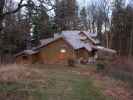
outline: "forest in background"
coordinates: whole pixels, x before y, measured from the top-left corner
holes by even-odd
[[[97,32],[98,34],[98,38],[103,46],[117,50],[119,56],[132,56],[133,54],[133,3],[131,0],[127,6],[126,4],[126,0],[112,0],[112,3],[108,0],[91,0],[88,4],[81,7],[79,3],[75,0],[21,0],[18,2],[11,0],[0,0],[0,55],[1,61],[5,61],[6,58],[10,59],[13,55],[24,50],[25,49],[29,49],[39,44],[39,40],[45,38],[52,37],[54,33],[59,32],[63,30],[76,30],[93,32]],[[35,27],[34,28],[32,36],[30,32],[31,31],[31,27]]]

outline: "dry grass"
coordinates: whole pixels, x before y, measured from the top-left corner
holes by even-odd
[[[28,66],[20,65],[13,65],[1,66],[0,69],[0,100],[133,100],[130,98],[133,98],[130,91],[128,91],[127,84],[124,82],[112,79],[110,77],[99,74],[101,73],[96,73],[96,67],[91,65],[83,66],[84,65],[79,65],[76,67],[71,67],[60,65],[42,65],[39,64],[35,65]]]
[[[21,100],[21,98],[24,100],[105,100],[106,96],[104,96],[100,90],[93,85],[93,80],[90,79],[92,78],[83,77],[87,75],[87,70],[85,74],[83,74],[84,70],[83,69],[85,68],[81,68],[82,69],[81,72],[79,67],[75,68],[65,66],[57,65],[34,65],[34,67],[30,66],[14,65],[10,65],[12,66],[4,66],[0,68],[0,99],[9,100],[20,99]],[[22,94],[25,93],[23,97],[22,97],[18,94]],[[39,83],[37,82],[38,80],[39,82]],[[39,81],[41,80],[42,82]],[[11,96],[6,96],[9,95]]]
[[[131,58],[123,57],[119,57],[115,59],[114,60],[114,61],[110,63],[107,67],[106,72],[106,74],[108,74],[112,77],[118,80],[121,80],[129,83],[132,89],[133,87],[133,59]]]
[[[115,58],[113,62],[112,62],[110,66],[113,70],[113,68],[117,70],[121,70],[126,72],[133,73],[133,58],[122,57],[118,57],[116,58]]]
[[[10,65],[2,66],[1,65],[0,72],[0,82],[15,82],[27,80],[34,80],[39,79],[37,80],[44,78],[45,77],[43,73],[45,72],[43,70],[43,72],[40,70],[36,68],[28,68],[27,66],[21,65],[17,65],[13,64],[15,65],[12,65],[8,66]]]

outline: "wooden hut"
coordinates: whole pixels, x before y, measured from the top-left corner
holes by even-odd
[[[109,49],[102,49],[97,46],[98,44],[99,46],[99,41],[94,38],[90,35],[91,34],[87,32],[73,31],[64,31],[60,34],[54,34],[56,35],[52,38],[51,38],[40,40],[41,43],[42,44],[37,47],[32,48],[32,50],[25,50],[25,51],[21,53],[16,56],[16,62],[19,63],[27,63],[31,64],[32,63],[39,62],[47,64],[64,63],[62,64],[67,63],[68,60],[71,59],[77,60],[77,61],[81,59],[84,60],[88,61],[90,57],[94,57],[96,54],[97,50],[103,50],[111,52],[113,52]]]

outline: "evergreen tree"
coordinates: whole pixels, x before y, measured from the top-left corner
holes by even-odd
[[[37,11],[37,13],[33,18],[33,24],[35,25],[33,37],[35,40],[39,39],[48,38],[53,36],[55,30],[54,25],[56,24],[52,23],[52,22],[49,17],[45,10],[45,9],[42,5],[42,8],[40,5],[41,9]]]
[[[77,11],[78,7],[76,1],[77,0],[56,0],[56,6],[55,13],[56,17],[55,15],[55,21],[60,31],[61,30],[69,30],[74,29],[77,23],[78,18],[77,17]]]
[[[80,12],[80,17],[83,28],[83,29],[87,30],[88,29],[87,16],[87,12],[85,7],[83,7]]]

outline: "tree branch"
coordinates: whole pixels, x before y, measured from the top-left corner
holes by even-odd
[[[30,6],[27,4],[22,4],[24,0],[20,0],[20,3],[19,1],[18,6],[15,10],[3,13],[2,16],[3,17],[7,15],[9,15],[15,13],[21,9],[22,8],[26,6]]]
[[[3,16],[9,15],[15,13],[21,9],[22,8],[26,6],[30,6],[27,4],[22,4],[24,5],[19,5],[15,10],[4,13]]]

